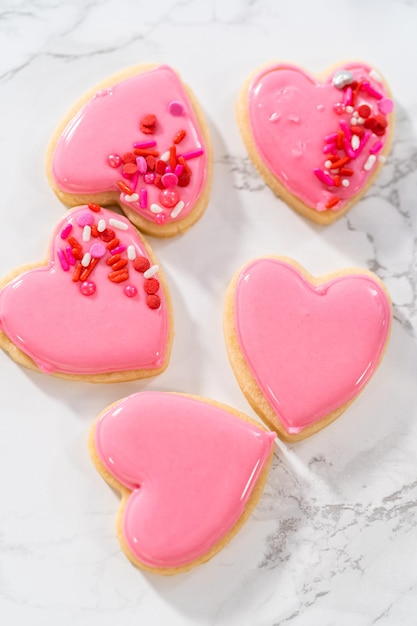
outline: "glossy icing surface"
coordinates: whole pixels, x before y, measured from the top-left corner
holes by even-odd
[[[377,367],[389,335],[391,316],[390,302],[380,285],[370,275],[354,274],[341,275],[315,287],[292,265],[278,259],[258,259],[244,268],[239,275],[235,293],[235,323],[238,340],[245,359],[259,387],[286,430],[294,435],[334,411],[355,397],[368,381]]]
[[[109,472],[123,485],[132,492],[124,509],[123,522],[123,535],[130,551],[140,562],[155,568],[177,567],[192,562],[208,552],[234,526],[244,509],[261,471],[272,452],[274,435],[236,417],[225,409],[191,397],[159,392],[143,392],[131,396],[110,407],[97,422],[95,433],[95,445],[99,458]]]
[[[73,374],[89,374],[160,368],[165,360],[169,330],[168,308],[161,288],[156,289],[158,308],[150,308],[145,288],[148,283],[143,272],[134,271],[133,260],[124,261],[128,252],[131,257],[142,258],[150,265],[148,255],[136,231],[125,218],[104,209],[95,212],[84,206],[69,211],[55,230],[51,240],[48,264],[22,273],[0,291],[0,328],[19,349],[32,358],[38,367],[45,372],[59,372]],[[124,277],[106,262],[112,255],[106,246],[110,243],[111,230],[119,240],[120,256],[125,267],[120,272],[127,273],[127,279],[114,283],[108,275],[115,271],[115,280]],[[98,259],[90,275],[84,280],[74,281],[74,275],[82,261],[75,259],[72,252],[81,258],[87,253]],[[88,238],[89,229],[98,224],[107,230]],[[72,245],[76,240],[81,248],[79,254]],[[157,286],[157,272],[151,284]]]
[[[336,211],[342,207],[361,190],[378,164],[379,154],[383,149],[389,135],[390,125],[386,111],[391,109],[392,103],[381,80],[371,67],[360,63],[348,63],[341,69],[333,71],[324,82],[319,82],[301,68],[284,64],[278,64],[263,70],[255,77],[250,85],[248,99],[250,127],[258,153],[270,171],[290,193],[303,201],[308,207],[321,211],[331,208]],[[347,85],[343,90],[332,83],[337,73],[348,70],[354,81],[353,90]],[[371,123],[360,117],[358,110],[362,104],[371,107],[369,116],[379,120],[386,128],[365,128]],[[351,171],[346,174],[328,162],[330,154],[334,156],[336,164],[347,157],[344,167]],[[329,181],[330,185],[317,178],[313,170],[319,170],[325,174],[324,181]],[[356,82],[366,85],[354,95]],[[359,135],[352,141],[352,126]],[[338,147],[334,135],[341,134]],[[334,199],[339,200],[332,206],[325,206]],[[344,104],[353,98],[352,106]],[[371,153],[375,150],[375,160]]]
[[[57,144],[52,159],[52,172],[58,188],[69,194],[96,194],[104,192],[119,191],[118,182],[125,182],[135,193],[120,192],[120,201],[146,219],[162,224],[184,218],[191,212],[204,187],[207,174],[207,153],[204,139],[196,117],[186,92],[176,73],[167,66],[159,66],[149,71],[140,73],[96,93],[94,97],[82,107],[67,126]],[[156,142],[154,147],[160,156],[169,151],[177,134],[182,130],[186,132],[185,137],[176,146],[176,156],[184,155],[191,174],[189,185],[167,184],[167,188],[175,190],[179,197],[175,206],[165,207],[161,204],[161,188],[146,180],[143,173],[138,174],[134,182],[132,177],[124,178],[114,156],[122,158],[124,154],[132,152],[134,143]],[[158,119],[151,135],[143,131],[141,120],[150,113]],[[180,211],[172,211],[180,200],[184,205]],[[150,209],[152,205],[160,206],[159,214]],[[141,196],[141,188],[146,191],[146,205]]]

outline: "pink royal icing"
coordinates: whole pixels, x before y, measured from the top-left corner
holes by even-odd
[[[132,555],[141,563],[153,568],[175,568],[188,564],[209,552],[234,526],[243,512],[259,476],[272,452],[275,435],[237,417],[225,408],[203,400],[176,394],[157,392],[142,392],[126,398],[109,408],[98,420],[95,430],[95,447],[101,462],[117,481],[132,492],[124,508],[122,527],[123,539]]]
[[[149,71],[142,72],[99,92],[81,108],[67,126],[57,143],[52,159],[52,174],[60,190],[69,194],[82,194],[91,195],[119,190],[121,203],[153,223],[164,224],[182,219],[192,211],[202,192],[207,178],[207,148],[197,119],[185,89],[176,73],[167,66],[159,66]],[[162,174],[155,171],[155,164],[148,166],[145,159],[148,152],[150,156],[157,154],[155,160],[162,160],[169,167],[175,170],[166,182],[158,181]],[[177,191],[179,198],[174,206],[165,205],[160,193],[166,188]],[[185,131],[184,137],[176,144],[179,131]],[[179,163],[180,157],[185,157],[186,168]],[[123,160],[125,155],[130,155],[128,161]],[[156,121],[151,124],[153,115]],[[172,151],[175,147],[175,158]]]
[[[287,190],[309,207],[318,211],[329,209],[337,211],[361,191],[378,165],[378,153],[384,148],[391,127],[387,115],[391,112],[393,104],[382,81],[371,67],[360,63],[348,63],[338,70],[333,71],[324,82],[320,82],[300,68],[290,65],[278,64],[262,70],[251,82],[248,102],[250,126],[257,150],[266,166]]]
[[[381,285],[368,274],[341,274],[327,282],[315,285],[310,282],[292,265],[282,260],[266,258],[253,261],[240,272],[235,292],[235,325],[239,344],[247,364],[259,387],[288,433],[295,434],[340,408],[355,397],[371,378],[382,356],[389,334],[391,318],[391,308],[389,300]]]
[[[55,230],[50,245],[50,257],[47,264],[21,274],[0,291],[0,329],[21,350],[30,357],[42,371],[85,375],[132,370],[152,370],[160,368],[166,360],[169,325],[167,302],[157,279],[156,266],[151,267],[149,257],[136,231],[126,219],[110,211],[92,205],[95,211],[83,206],[69,211]],[[108,264],[109,259],[119,261],[123,267]],[[151,273],[155,272],[152,278],[147,278],[146,269]],[[76,280],[75,273],[81,271],[80,279]]]

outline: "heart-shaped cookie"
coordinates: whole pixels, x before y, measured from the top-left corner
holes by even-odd
[[[172,574],[186,570],[209,559],[218,552],[248,518],[262,492],[272,456],[275,436],[239,412],[209,400],[180,394],[157,392],[142,392],[128,397],[107,408],[99,417],[91,433],[90,451],[95,466],[109,484],[122,494],[122,502],[117,526],[120,543],[128,558],[139,567],[164,574]]]
[[[118,204],[127,217],[143,232],[157,236],[171,236],[188,229],[203,213],[208,201],[211,173],[211,154],[208,130],[202,112],[191,91],[182,82],[178,74],[168,66],[137,66],[114,75],[95,87],[77,102],[59,125],[50,143],[47,158],[47,173],[50,184],[60,199],[69,206],[93,202],[103,205]]]
[[[0,345],[20,364],[62,377],[100,382],[115,382],[155,375],[164,370],[168,363],[172,340],[172,318],[166,285],[153,255],[134,227],[125,218],[94,204],[75,208],[65,215],[53,233],[47,263],[17,269],[0,283]]]
[[[362,390],[374,373],[383,355],[389,336],[391,321],[391,306],[389,296],[379,279],[371,273],[358,270],[345,270],[316,279],[293,261],[278,257],[255,259],[237,273],[228,290],[225,311],[225,335],[230,360],[238,381],[249,402],[263,420],[285,440],[292,441],[304,438],[318,431],[339,416]]]
[[[329,224],[344,215],[364,194],[379,171],[389,151],[393,129],[393,103],[388,86],[375,69],[363,63],[353,62],[333,70],[321,81],[298,67],[286,64],[277,64],[260,69],[248,80],[241,93],[237,109],[239,123],[243,139],[254,164],[273,191],[300,213],[318,223]]]

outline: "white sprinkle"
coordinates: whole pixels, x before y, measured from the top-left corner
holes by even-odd
[[[366,171],[370,171],[374,165],[376,161],[376,155],[372,154],[370,154],[367,159],[364,165],[364,170]]]
[[[106,228],[106,221],[103,219],[99,219],[97,226],[98,233],[99,232],[103,232]]]
[[[351,141],[351,145],[353,150],[357,150],[358,149],[360,144],[360,140],[358,136],[356,135],[352,135]]]
[[[178,216],[184,207],[185,203],[181,199],[173,209],[171,213],[171,217],[174,218],[178,217]]]
[[[353,117],[350,120],[350,125],[353,126],[357,125],[357,118]]]
[[[386,156],[382,155],[380,155],[378,160],[380,161],[378,162],[385,163],[386,159]]]
[[[115,228],[118,229],[122,230],[126,230],[128,229],[128,225],[125,223],[119,220],[112,218],[109,219],[109,224]]]
[[[346,110],[346,113],[351,114],[353,113],[354,109],[352,106],[348,105],[345,110]]]
[[[343,179],[342,182],[342,186],[345,187],[349,187],[350,183],[348,179]]]
[[[161,213],[163,210],[158,204],[154,203],[150,205],[150,211],[156,214]]]
[[[129,194],[125,194],[124,199],[125,202],[132,203],[137,201],[138,199],[139,201],[139,195],[136,193],[135,193],[128,195]]]
[[[359,125],[363,125],[365,120],[363,119],[365,118],[359,117],[357,118],[357,122]]]
[[[275,122],[279,120],[281,116],[282,115],[274,111],[269,117],[269,121],[271,122]]]
[[[167,162],[169,160],[170,156],[170,152],[168,151],[164,153],[160,156],[160,159]]]
[[[127,248],[127,253],[128,259],[133,261],[134,260],[136,259],[136,251],[134,246],[133,245],[129,245]]]
[[[330,169],[332,165],[332,162],[330,160],[326,160],[324,164],[324,167],[328,169]]]
[[[383,83],[382,78],[378,72],[374,69],[371,69],[369,73],[369,76],[380,83]]]
[[[91,260],[91,254],[88,252],[86,252],[83,257],[81,261],[81,263],[83,267],[87,267],[89,264]]]
[[[153,265],[147,270],[143,273],[143,275],[145,278],[149,278],[151,277],[158,272],[159,268],[159,266],[155,264],[156,265]]]
[[[90,241],[91,235],[91,226],[89,225],[85,225],[83,229],[82,238],[83,241],[86,242]]]

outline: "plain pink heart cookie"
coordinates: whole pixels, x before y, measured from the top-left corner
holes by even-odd
[[[6,277],[0,284],[0,346],[19,364],[64,378],[97,382],[116,382],[152,376],[161,373],[168,365],[172,340],[172,315],[168,292],[163,276],[149,247],[127,219],[94,204],[75,208],[66,214],[53,233],[48,259],[45,263],[19,268]]]
[[[324,79],[315,78],[301,68],[283,63],[265,67],[255,73],[244,86],[237,107],[238,120],[244,142],[255,165],[271,189],[298,212],[318,223],[329,224],[341,217],[363,196],[375,178],[385,160],[390,148],[393,131],[393,103],[388,85],[376,70],[361,62],[351,62],[332,70]]]
[[[60,200],[70,207],[90,202],[108,206],[117,203],[125,214],[141,231],[156,236],[171,236],[186,230],[202,216],[208,202],[211,174],[211,153],[208,129],[202,111],[190,89],[183,84],[178,74],[170,66],[135,66],[112,76],[95,87],[79,100],[60,123],[50,143],[47,156],[47,173],[50,184]]]
[[[248,401],[261,418],[285,440],[296,441],[312,435],[340,416],[363,389],[375,372],[383,356],[389,336],[392,316],[390,298],[381,281],[372,273],[359,270],[344,270],[315,279],[295,262],[281,257],[266,257],[254,260],[240,270],[233,280],[227,293],[225,311],[225,335],[230,361],[240,386]]]
[[[99,417],[91,432],[89,448],[93,462],[104,479],[123,496],[117,524],[117,531],[122,548],[129,559],[143,569],[163,574],[173,574],[185,571],[208,560],[226,544],[249,517],[262,493],[272,459],[275,434],[270,433],[241,413],[210,400],[186,395],[160,392],[141,392],[128,397],[108,407]]]

